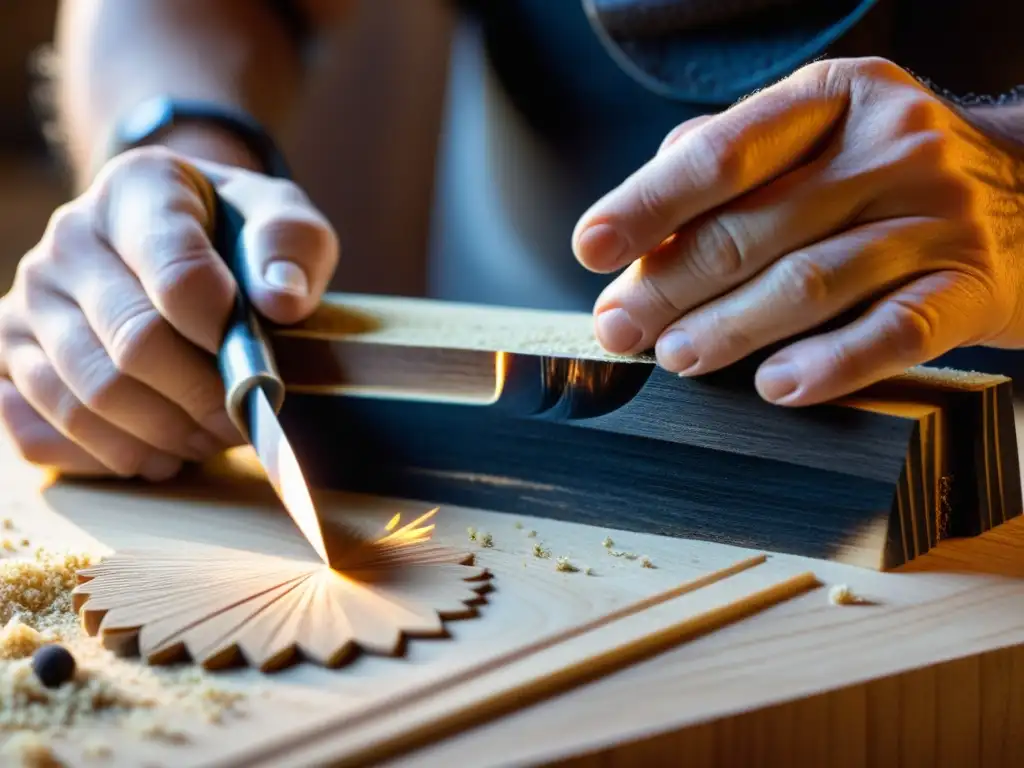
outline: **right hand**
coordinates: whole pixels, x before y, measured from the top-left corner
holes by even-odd
[[[0,417],[26,460],[71,475],[140,477],[155,481],[173,477],[185,461],[201,461],[242,440],[224,411],[224,390],[214,360],[236,291],[235,281],[209,241],[209,182],[244,214],[252,302],[261,314],[276,323],[289,324],[307,317],[316,307],[338,263],[337,237],[328,222],[296,185],[230,166],[188,160],[161,147],[129,151],[108,163],[87,191],[55,212],[40,242],[20,262],[11,291],[0,300]]]

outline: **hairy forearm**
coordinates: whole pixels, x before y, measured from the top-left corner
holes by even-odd
[[[214,101],[248,111],[272,132],[280,131],[298,93],[303,71],[298,45],[268,3],[255,0],[63,0],[59,9],[56,40],[60,66],[57,101],[68,157],[80,182],[89,179],[103,160],[115,122],[134,106],[149,97],[163,94]],[[255,162],[237,139],[210,129],[188,127],[167,136],[166,143],[186,153],[212,160],[252,166]]]

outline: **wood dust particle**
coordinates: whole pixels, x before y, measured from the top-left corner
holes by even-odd
[[[470,541],[476,541],[478,534],[477,530],[473,527],[467,527],[467,534]]]
[[[492,534],[488,533],[483,533],[479,535],[479,543],[481,547],[488,548],[493,548],[493,538]]]
[[[86,554],[59,554],[37,551],[34,559],[14,559],[0,562],[0,721],[0,734],[59,736],[73,729],[87,733],[98,725],[127,728],[144,737],[176,742],[187,736],[188,727],[222,723],[230,717],[243,715],[244,693],[225,684],[215,683],[203,669],[189,665],[174,667],[151,667],[136,658],[120,658],[104,648],[98,639],[86,636],[72,607],[71,593],[77,582],[76,572],[97,560]],[[56,689],[42,687],[31,669],[31,655],[42,644],[60,642],[76,656],[76,677]]]
[[[549,549],[546,549],[541,543],[537,543],[533,545],[532,553],[535,558],[545,559],[549,558],[551,553]]]
[[[527,534],[528,539],[529,538],[536,538],[538,534],[536,530],[530,530]]]
[[[602,546],[607,549],[611,549],[614,545],[614,541],[610,537],[606,537],[602,542]]]
[[[82,750],[83,756],[89,759],[101,759],[113,756],[113,750],[109,743],[97,737],[92,737],[83,743]]]
[[[16,552],[17,548],[13,541],[9,538],[5,538],[0,541],[0,546],[5,550],[9,552]]]
[[[14,524],[12,518],[5,518],[3,521],[3,530],[14,530]]]
[[[832,587],[828,594],[829,603],[837,606],[842,605],[855,605],[864,603],[864,600],[856,595],[847,584],[840,584]]]
[[[521,521],[516,521],[514,525],[514,526],[517,530],[521,530],[524,527]]]
[[[559,556],[556,561],[556,570],[563,572],[576,572],[580,569],[572,564],[568,557],[564,556]]]
[[[585,575],[589,576],[593,576],[594,574],[593,568],[588,566],[584,570]]]
[[[641,565],[643,568],[647,568],[651,569],[656,568],[650,558],[646,556],[642,556],[640,559]]]

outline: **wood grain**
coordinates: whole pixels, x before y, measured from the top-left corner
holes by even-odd
[[[944,537],[975,535],[1022,513],[1022,497],[1008,378],[920,368],[836,403],[805,409],[785,409],[767,404],[754,392],[749,365],[690,381],[657,369],[649,356],[627,358],[606,354],[596,343],[587,314],[470,306],[423,300],[334,295],[304,325],[275,332],[274,349],[290,392],[282,418],[311,481],[326,487],[524,514],[540,510],[549,517],[830,559],[880,569],[893,568],[922,555]],[[341,436],[360,434],[358,443]]]
[[[314,558],[296,559],[264,555],[240,549],[197,545],[118,551],[98,564],[78,572],[79,586],[73,591],[74,605],[88,634],[100,637],[105,646],[124,655],[135,652],[151,664],[166,664],[186,658],[212,670],[243,662],[266,672],[277,671],[300,658],[329,667],[340,666],[359,651],[398,657],[407,637],[445,637],[445,620],[470,617],[488,584],[486,570],[472,566],[473,555],[430,543],[424,519],[433,516],[428,513],[395,530],[362,536],[346,527],[344,538],[350,544],[331,568]]]
[[[372,764],[534,702],[552,696],[734,622],[817,586],[817,579],[810,571],[766,584],[763,577],[752,578],[744,571],[765,561],[762,556],[741,562],[604,617],[489,660],[444,679],[430,682],[424,689],[404,692],[400,698],[385,701],[356,718],[329,724],[314,740],[302,734],[276,750],[251,755],[252,765],[272,765],[282,756],[329,762],[339,767]]]
[[[883,573],[831,562],[774,554],[763,567],[767,583],[812,569],[824,585],[739,622],[578,688],[415,751],[395,765],[540,765],[590,754],[616,765],[672,760],[677,745],[693,750],[693,765],[735,764],[778,756],[776,764],[821,765],[821,756],[843,756],[845,765],[933,764],[942,729],[943,747],[960,756],[978,746],[990,765],[1014,765],[1024,727],[1020,651],[1024,638],[1024,521],[1016,519],[974,538],[944,542],[897,572]],[[496,576],[480,620],[450,623],[451,640],[412,642],[403,660],[363,654],[339,672],[307,664],[296,664],[268,678],[251,669],[229,669],[217,674],[256,691],[246,718],[229,726],[195,725],[186,745],[139,742],[116,730],[69,734],[62,750],[73,756],[76,741],[97,735],[115,745],[114,767],[153,764],[183,766],[248,765],[245,756],[367,708],[381,696],[390,696],[533,639],[571,628],[758,553],[719,544],[593,527],[536,516],[512,516],[445,505],[437,515],[436,540],[455,547],[467,546],[467,525],[493,534],[494,547],[473,550],[482,565]],[[153,546],[226,546],[283,557],[308,557],[309,549],[267,486],[253,457],[242,450],[168,485],[55,482],[16,459],[8,442],[0,440],[0,459],[7,513],[34,545],[110,551]],[[420,504],[339,493],[322,493],[317,500],[327,519],[388,521],[397,511],[405,516],[423,510]],[[845,608],[829,605],[827,591],[843,583],[869,603]],[[617,548],[650,556],[654,569],[608,554],[601,541],[610,534]],[[594,569],[594,576],[556,571],[557,554]],[[975,701],[983,717],[950,725],[957,708]],[[275,765],[308,765],[301,751],[288,752]],[[553,553],[547,560],[531,555],[538,541]],[[959,661],[958,673],[947,680],[943,668]]]

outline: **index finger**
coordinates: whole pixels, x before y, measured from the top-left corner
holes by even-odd
[[[235,296],[236,285],[228,267],[213,248],[209,234],[212,212],[213,188],[203,176],[171,153],[154,147],[142,152],[127,154],[95,183],[96,209],[94,224],[97,236],[113,250],[136,276],[154,307],[183,337],[214,354]]]
[[[817,146],[843,114],[848,102],[848,88],[834,86],[831,62],[822,62],[810,65],[794,75],[730,108],[680,137],[593,206],[580,219],[573,234],[573,250],[583,266],[595,272],[613,272],[655,248],[686,223],[767,182],[795,166]]]

